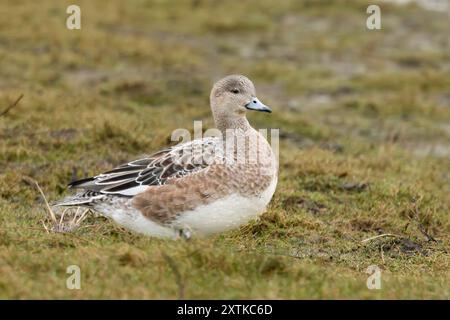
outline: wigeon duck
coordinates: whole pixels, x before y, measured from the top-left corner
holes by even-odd
[[[272,110],[257,99],[254,85],[247,77],[240,75],[230,75],[214,84],[210,97],[210,103],[218,135],[190,141],[156,152],[149,156],[124,164],[104,173],[70,183],[68,187],[82,190],[58,202],[55,206],[82,206],[90,208],[112,219],[117,223],[136,232],[155,237],[188,238],[192,235],[204,236],[226,231],[241,226],[264,212],[276,189],[278,173],[278,163],[273,151],[265,137],[251,126],[246,117],[247,110],[270,112]]]

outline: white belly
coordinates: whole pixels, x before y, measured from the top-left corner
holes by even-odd
[[[249,198],[235,194],[209,204],[201,206],[192,211],[188,211],[180,215],[173,224],[178,228],[188,228],[192,230],[194,234],[201,235],[208,235],[227,231],[238,227],[257,217],[265,211],[267,205],[270,201],[275,191],[277,180],[275,177],[270,186],[258,197]]]

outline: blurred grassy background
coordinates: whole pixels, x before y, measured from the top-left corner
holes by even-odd
[[[73,1],[49,1],[1,0],[0,11],[0,113],[23,94],[23,99],[0,120],[0,298],[449,298],[450,166],[450,83],[449,22],[447,13],[427,10],[415,5],[399,6],[381,1],[382,30],[369,31],[365,28],[367,1],[215,1],[76,1],[82,12],[82,30],[66,30],[66,9]],[[214,81],[229,73],[244,73],[255,82],[259,98],[275,110],[271,115],[250,114],[250,121],[256,127],[281,129],[279,186],[269,209],[260,220],[235,231],[212,238],[185,242],[160,241],[133,234],[102,218],[89,218],[86,226],[70,234],[46,234],[41,222],[45,217],[42,198],[23,178],[28,176],[38,181],[51,201],[61,197],[70,178],[91,175],[170,144],[170,133],[177,128],[192,128],[194,120],[203,120],[207,127],[213,125],[208,104],[209,92]],[[365,269],[373,263],[382,269],[382,290],[367,290]],[[66,290],[67,265],[80,265],[82,274],[82,290]],[[388,232],[399,237],[384,237],[362,244],[360,240]]]

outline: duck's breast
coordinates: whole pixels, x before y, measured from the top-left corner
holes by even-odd
[[[252,219],[257,217],[264,212],[274,193],[277,183],[277,178],[275,175],[269,186],[257,196],[246,197],[237,193],[226,196],[220,199],[205,205],[201,205],[193,210],[188,211],[181,213],[173,223],[175,227],[182,228],[188,227],[195,233],[199,235],[208,235],[222,232],[236,228],[246,223]]]

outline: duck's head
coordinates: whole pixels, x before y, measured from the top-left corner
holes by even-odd
[[[271,109],[258,100],[255,92],[255,88],[251,80],[242,75],[230,75],[215,83],[211,92],[210,101],[213,114],[216,121],[225,120],[236,120],[245,117],[247,110],[252,110],[266,112],[271,112]]]

